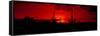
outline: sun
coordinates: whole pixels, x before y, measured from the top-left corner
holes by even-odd
[[[55,22],[60,23],[64,23],[65,21],[63,16],[58,16],[56,17],[57,21]]]

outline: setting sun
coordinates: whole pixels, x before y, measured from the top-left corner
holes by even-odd
[[[64,23],[65,21],[63,16],[56,17],[57,21],[55,22],[60,23]]]

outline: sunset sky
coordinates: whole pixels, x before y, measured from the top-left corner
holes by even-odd
[[[36,3],[32,2],[34,3],[22,2],[15,2],[14,5],[14,12],[15,18],[20,19],[22,19],[26,16],[33,17],[37,19],[47,19],[51,20],[53,16],[54,11],[55,13],[56,20],[57,19],[63,18],[61,19],[67,21],[70,19],[71,19],[72,11],[74,13],[73,16],[73,17],[81,22],[96,22],[96,11],[92,11],[91,9],[93,9],[91,8],[95,6],[87,6],[73,5],[69,5],[65,4],[67,5],[57,4],[43,3]]]

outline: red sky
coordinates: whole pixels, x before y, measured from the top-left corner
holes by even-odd
[[[58,19],[62,18],[64,20],[68,21],[70,18],[72,14],[73,11],[74,13],[74,18],[76,18],[76,19],[81,21],[82,22],[96,22],[96,13],[94,12],[90,12],[88,7],[84,6],[84,7],[77,5],[62,5],[54,4],[50,4],[36,3],[25,3],[21,2],[23,3],[19,2],[15,2],[17,3],[14,3],[14,13],[16,18],[22,19],[26,16],[33,17],[37,19],[52,19],[53,13],[54,11],[55,13],[56,19]]]

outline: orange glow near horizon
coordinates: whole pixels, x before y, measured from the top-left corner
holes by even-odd
[[[66,20],[64,16],[60,16],[55,18],[58,20],[55,22],[60,23],[69,23],[67,21],[69,20]]]
[[[55,14],[56,12],[55,16],[57,20],[56,22],[59,23],[69,23],[68,21],[70,18],[71,13],[70,15],[71,12],[62,10],[61,10],[55,10]]]
[[[64,23],[65,22],[63,18],[59,18],[61,19],[56,22],[58,23]]]

